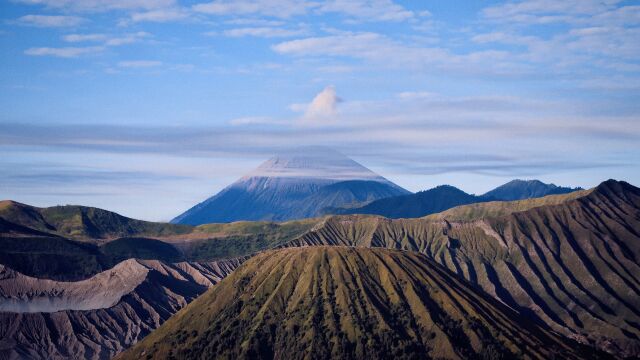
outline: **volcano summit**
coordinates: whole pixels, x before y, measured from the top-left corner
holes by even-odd
[[[322,147],[306,147],[279,154],[266,161],[256,169],[224,189],[217,194],[198,204],[172,220],[173,223],[196,225],[218,222],[230,222],[244,220],[267,220],[280,221],[312,217],[322,214],[321,210],[332,207],[341,207],[360,204],[387,197],[406,194],[409,192],[339,152]]]

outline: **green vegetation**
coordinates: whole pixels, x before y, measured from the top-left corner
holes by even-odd
[[[90,207],[68,205],[45,208],[39,208],[11,201],[1,201],[0,206],[0,217],[10,222],[41,231],[78,240],[112,239],[121,237],[134,236],[157,237],[186,234],[190,233],[194,229],[191,226],[149,222],[128,218],[109,211]]]
[[[297,221],[291,221],[282,223],[264,222],[237,222],[226,224],[209,224],[198,226],[195,231],[210,234],[215,237],[202,240],[195,240],[178,245],[188,260],[198,261],[231,258],[253,254],[259,251],[274,247],[292,240],[304,234],[320,221],[317,219],[308,219]]]
[[[189,261],[207,261],[245,256],[287,242],[304,234],[320,220],[314,219],[288,222],[279,224],[266,222],[241,222],[226,224],[210,224],[192,228],[194,232],[186,234],[187,240],[167,242],[166,238],[124,237],[105,242],[78,241],[44,233],[12,223],[0,218],[0,232],[4,233],[0,238],[0,262],[18,271],[31,276],[64,280],[77,280],[93,275],[129,258],[154,259],[170,262]],[[65,208],[64,211],[54,211],[56,224],[71,222],[76,213],[73,208]],[[89,209],[86,214],[94,219],[93,210]],[[114,229],[114,225],[103,225],[102,229],[108,228]],[[92,233],[85,230],[82,234]],[[197,236],[189,240],[188,236]]]
[[[0,237],[0,263],[26,275],[63,280],[76,280],[86,278],[112,266],[112,261],[102,254],[96,245],[77,242],[58,237],[21,237],[17,238],[5,237]]]
[[[168,262],[177,262],[185,260],[182,254],[173,246],[167,243],[155,239],[137,238],[121,238],[104,244],[100,248],[101,252],[115,263],[131,258],[144,259],[153,259]]]
[[[175,262],[184,260],[181,253],[171,245],[154,239],[134,238],[124,238],[113,241],[101,246],[84,242],[75,241],[59,237],[12,237],[2,236],[0,240],[0,263],[26,275],[35,277],[69,281],[84,279],[110,268],[122,261],[130,258],[149,259],[155,259],[170,262]]]

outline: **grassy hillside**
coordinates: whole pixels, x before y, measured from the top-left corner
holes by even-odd
[[[167,262],[192,261],[208,261],[233,258],[244,256],[291,241],[305,233],[321,220],[311,220],[293,221],[284,223],[254,222],[241,222],[225,224],[208,224],[193,228],[190,233],[155,238],[139,237],[122,237],[108,241],[74,240],[15,224],[0,218],[0,262],[25,274],[30,276],[63,280],[76,280],[88,277],[109,268],[119,262],[131,258],[161,260]]]
[[[321,221],[321,219],[306,219],[281,223],[267,222],[238,222],[223,224],[212,224],[200,225],[194,229],[193,235],[199,235],[199,239],[184,241],[172,241],[174,245],[181,250],[185,258],[194,261],[206,261],[229,258],[247,255],[285,243],[303,235]]]
[[[215,287],[196,300],[119,358],[124,359],[185,359],[202,358],[235,359],[243,358],[262,359],[340,358],[344,359],[441,358],[511,359],[518,357],[541,359],[560,357],[567,359],[595,358],[598,354],[559,337],[535,325],[492,298],[476,290],[422,254],[377,249],[360,249],[341,247],[314,247],[265,252],[251,259]]]
[[[11,201],[1,201],[0,206],[0,217],[10,222],[38,230],[78,240],[112,239],[120,237],[135,236],[149,236],[156,237],[185,234],[191,232],[193,228],[191,226],[149,222],[128,218],[110,211],[89,207],[68,205],[43,208],[39,208]]]
[[[1,236],[0,241],[0,263],[26,275],[63,280],[76,280],[86,278],[111,267],[115,264],[94,245],[70,240],[61,237],[51,236],[27,236],[13,237]]]

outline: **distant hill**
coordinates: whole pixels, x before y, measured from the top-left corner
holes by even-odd
[[[249,254],[284,243],[301,235],[319,223],[322,219],[309,219],[279,223],[267,222],[241,222],[218,224],[207,224],[196,227],[185,225],[147,222],[128,218],[106,210],[79,206],[60,206],[49,208],[39,208],[11,201],[2,201],[0,205],[0,263],[29,276],[69,281],[83,279],[110,268],[119,262],[131,258],[161,260],[167,262],[192,261],[207,261],[232,258]],[[20,222],[15,224],[4,217]]]
[[[333,358],[348,359],[461,358],[468,359],[558,358],[569,359],[599,358],[599,353],[537,326],[503,304],[466,283],[423,254],[377,249],[334,247],[312,247],[265,252],[249,260],[210,291],[200,297],[131,349],[120,355],[117,359],[192,359],[196,358],[265,359]]]
[[[397,195],[410,193],[335,150],[318,147],[296,149],[276,156],[268,160],[251,173],[243,177],[218,193],[173,219],[172,223],[196,225],[208,223],[256,220],[282,221],[315,217],[321,214],[322,208],[345,206]]]
[[[549,195],[563,194],[581,190],[584,190],[581,188],[576,188],[562,187],[551,184],[546,184],[538,180],[522,180],[516,179],[498,187],[484,194],[484,196],[498,200],[508,201],[542,197]]]
[[[468,194],[461,190],[449,185],[442,185],[429,190],[423,191],[413,194],[404,195],[389,197],[373,201],[365,205],[359,207],[341,208],[325,208],[324,212],[334,214],[373,214],[391,218],[416,218],[443,211],[459,205],[488,201],[494,199],[484,196],[477,196]]]
[[[100,239],[111,239],[130,236],[161,236],[190,233],[193,227],[162,223],[150,222],[128,218],[113,212],[97,208],[73,205],[59,206],[40,208],[8,200],[0,201],[0,218],[12,223],[43,232],[80,240],[89,239],[93,240]]]

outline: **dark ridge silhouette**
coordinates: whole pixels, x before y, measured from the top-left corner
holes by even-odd
[[[440,212],[456,206],[487,201],[496,200],[495,198],[484,196],[477,196],[468,194],[461,190],[449,185],[442,185],[432,189],[412,194],[389,197],[373,201],[365,205],[359,207],[343,208],[328,208],[324,210],[325,213],[334,214],[373,214],[383,216],[389,218],[414,218],[421,217]]]
[[[498,200],[508,201],[519,200],[542,197],[544,196],[570,193],[575,191],[584,190],[580,187],[574,188],[556,186],[555,184],[546,184],[538,180],[525,180],[515,179],[484,194],[485,197],[489,197]]]
[[[71,205],[40,208],[12,201],[0,201],[0,218],[12,223],[27,227],[39,231],[79,240],[98,240],[132,236],[158,236],[184,234],[192,231],[192,227],[188,226],[144,221],[129,218],[107,210],[90,207]]]

